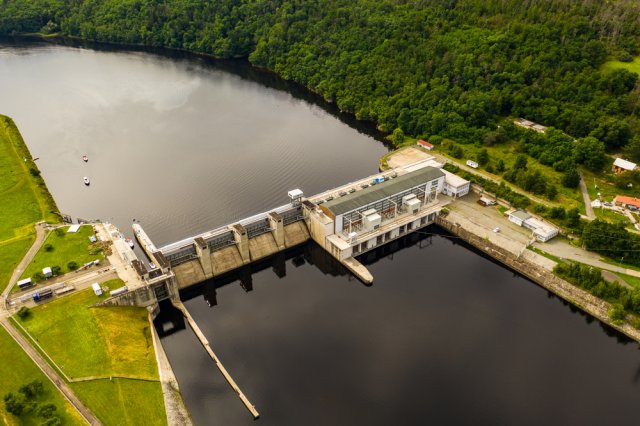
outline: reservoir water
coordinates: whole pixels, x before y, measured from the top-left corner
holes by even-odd
[[[433,228],[362,258],[376,279],[370,288],[353,279],[312,243],[182,294],[185,304],[238,384],[260,411],[262,425],[517,424],[605,424],[634,421],[640,390],[640,359],[637,344],[628,341],[550,294]],[[287,190],[299,187],[309,194],[376,172],[378,158],[388,151],[374,129],[354,121],[295,86],[239,62],[223,62],[145,53],[126,53],[37,44],[20,45],[0,44],[0,113],[14,117],[61,211],[76,217],[110,219],[127,232],[132,218],[139,219],[157,244],[164,244],[285,203]],[[251,416],[226,384],[188,327],[166,305],[156,323],[188,407],[198,425],[253,424]],[[91,177],[91,188],[81,184],[84,175]]]

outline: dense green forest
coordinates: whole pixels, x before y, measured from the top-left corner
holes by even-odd
[[[253,64],[273,70],[286,79],[296,80],[361,119],[375,121],[381,129],[390,132],[396,129],[417,137],[443,136],[464,143],[480,143],[492,139],[502,116],[521,116],[561,130],[576,138],[591,136],[613,151],[628,146],[633,157],[640,158],[640,87],[637,74],[624,70],[600,71],[608,57],[629,61],[640,53],[640,3],[630,0],[335,0],[0,0],[0,34],[56,32],[89,40],[180,48],[222,57],[247,57]],[[573,141],[556,134],[553,142],[558,149],[550,149],[532,135],[523,143],[542,162],[570,169],[563,162],[574,149],[566,147]]]

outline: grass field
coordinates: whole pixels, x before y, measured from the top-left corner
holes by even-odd
[[[636,57],[632,62],[610,61],[606,62],[603,66],[603,70],[625,69],[629,71],[634,72],[640,75],[640,57]]]
[[[105,425],[129,425],[133,426],[144,425],[167,425],[160,382],[149,382],[116,378],[112,380],[100,380],[72,383],[71,386],[76,394],[85,402]]]
[[[582,198],[579,189],[573,189],[565,188],[561,183],[562,173],[556,171],[552,168],[541,164],[531,157],[528,157],[528,168],[531,170],[538,170],[546,177],[548,182],[554,185],[558,191],[558,195],[555,200],[550,201],[543,195],[537,195],[552,204],[564,205],[567,209],[577,207],[584,211]],[[455,159],[449,156],[447,152],[438,147],[435,149],[438,153],[463,163],[468,159],[476,159],[479,151],[486,148],[490,159],[489,163],[495,168],[498,161],[502,159],[507,170],[513,165],[518,154],[514,143],[510,142],[489,147],[472,145],[459,145],[463,150],[464,154],[461,159]],[[503,180],[501,176],[499,175],[486,172],[485,167],[480,167],[484,172],[497,179]]]
[[[7,285],[14,269],[31,246],[35,238],[35,234],[31,234],[26,236],[1,243],[0,244],[0,292],[2,292]]]
[[[53,403],[57,408],[57,413],[65,425],[85,425],[84,421],[75,410],[57,390],[41,371],[22,350],[2,327],[0,327],[0,352],[3,356],[3,360],[0,364],[0,395],[4,396],[7,392],[16,392],[19,387],[34,380],[40,380],[44,386],[44,394],[38,399],[38,403]],[[40,425],[44,420],[36,417],[33,413],[18,418],[6,412],[3,402],[0,406],[0,424],[9,425]]]
[[[71,383],[79,396],[105,424],[166,424],[164,406],[153,345],[146,310],[142,308],[126,307],[89,307],[108,296],[97,296],[88,288],[73,295],[58,299],[32,309],[32,316],[25,320],[18,320],[64,373],[71,379],[94,377],[124,376],[149,380],[154,382],[130,379],[115,380],[103,379]],[[112,289],[122,286],[122,280],[112,280],[103,284]]]
[[[58,221],[58,217],[51,211],[57,211],[56,205],[48,191],[35,163],[31,160],[31,156],[17,128],[11,119],[0,115],[0,215],[2,219],[0,223],[0,242],[15,237],[24,236],[33,232],[33,224],[41,220],[54,223]],[[31,168],[36,175],[32,175]]]
[[[616,274],[630,285],[637,289],[640,289],[640,278],[638,277],[620,273],[616,273]]]
[[[94,235],[93,229],[91,225],[84,225],[75,233],[67,233],[68,227],[60,228],[63,232],[59,232],[53,231],[48,234],[41,248],[22,274],[21,278],[32,277],[37,272],[41,272],[44,267],[60,266],[62,273],[70,272],[67,265],[70,261],[75,261],[79,267],[92,260],[104,258],[103,253],[91,254],[89,236]],[[49,243],[54,249],[47,252],[44,247]]]

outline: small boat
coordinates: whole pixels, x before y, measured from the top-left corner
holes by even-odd
[[[88,162],[88,157],[85,155],[83,155],[82,158],[84,162]]]
[[[133,249],[134,247],[134,243],[132,239],[130,238],[126,238],[125,241],[130,247],[131,248]]]
[[[84,176],[86,177],[83,177],[84,184],[88,186],[90,185],[90,181],[88,177]]]
[[[151,269],[155,269],[156,267],[154,263],[153,262],[149,262],[149,268]]]

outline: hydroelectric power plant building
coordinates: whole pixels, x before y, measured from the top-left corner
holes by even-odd
[[[438,196],[445,188],[445,173],[438,168],[427,166],[400,176],[395,172],[382,175],[379,179],[374,178],[371,182],[376,184],[357,184],[341,188],[344,195],[330,200],[316,197],[303,203],[303,214],[312,238],[336,258],[349,266],[349,259],[433,222],[442,206],[438,201]],[[359,277],[366,281],[368,277],[358,273]]]

